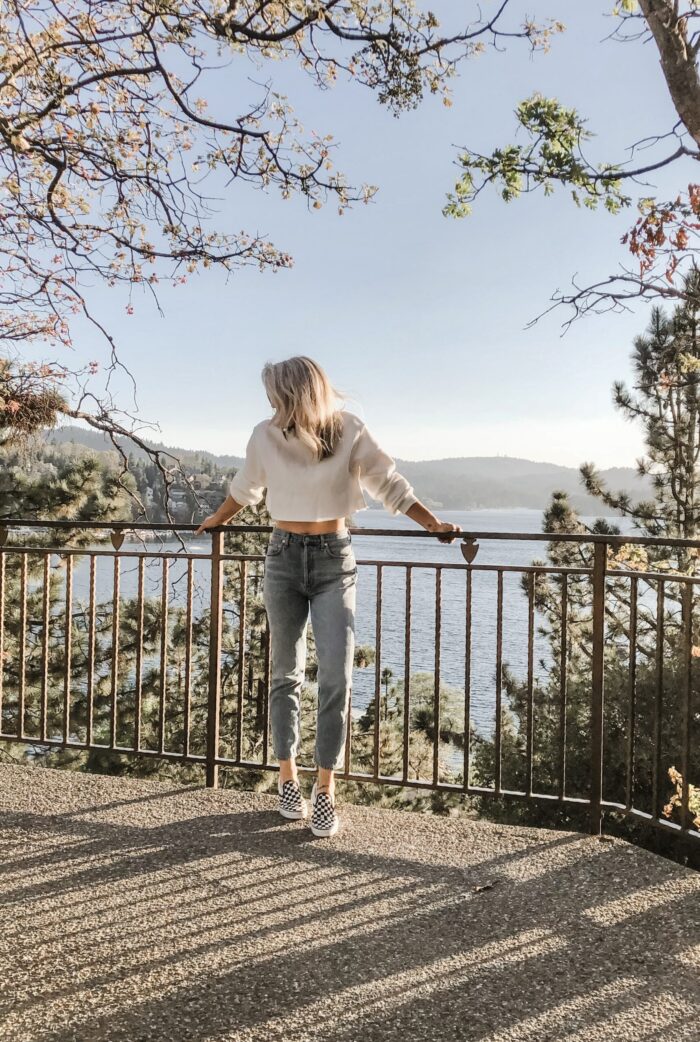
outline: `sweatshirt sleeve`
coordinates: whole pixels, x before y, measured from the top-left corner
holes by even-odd
[[[397,472],[395,462],[380,446],[364,425],[354,445],[351,458],[353,467],[357,470],[361,486],[367,490],[371,497],[380,501],[387,511],[393,515],[406,512],[414,502],[418,502],[418,498],[408,480]]]
[[[258,443],[255,429],[249,438],[246,448],[246,457],[244,463],[235,474],[229,485],[229,493],[234,500],[243,506],[257,504],[262,500],[266,483],[264,468],[260,456]]]

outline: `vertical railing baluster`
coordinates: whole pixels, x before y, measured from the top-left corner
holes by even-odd
[[[352,687],[349,693],[349,697],[344,748],[344,758],[343,773],[346,777],[350,774],[351,760],[352,726]]]
[[[247,620],[247,561],[243,560],[240,564],[239,632],[238,639],[238,681],[237,704],[236,739],[236,760],[240,763],[242,759],[243,747],[244,684],[245,680],[245,644]]]
[[[71,699],[72,644],[72,606],[73,584],[73,555],[69,553],[66,558],[65,599],[64,652],[65,671],[64,676],[63,734],[64,743],[68,742],[70,733]]]
[[[469,786],[470,780],[471,750],[471,657],[472,605],[472,572],[471,567],[467,567],[466,574],[465,607],[465,675],[464,686],[465,690],[464,713],[464,739],[463,762],[463,786],[466,792]]]
[[[134,747],[137,752],[141,749],[142,711],[143,665],[144,616],[145,556],[140,555],[138,559],[136,619],[136,632],[134,712]]]
[[[404,669],[402,753],[402,779],[405,783],[408,779],[410,728],[410,681],[411,659],[411,626],[412,604],[412,567],[408,564],[405,569],[405,618],[404,641]]]
[[[50,606],[51,554],[46,554],[44,558],[42,602],[42,647],[41,656],[42,668],[40,697],[41,701],[40,708],[40,738],[46,741],[47,733],[49,670]]]
[[[568,675],[567,662],[568,640],[568,574],[563,572],[562,577],[561,606],[560,612],[561,622],[559,666],[560,670],[559,699],[559,744],[558,798],[564,801],[566,788],[567,746],[567,689]]]
[[[637,577],[631,577],[630,584],[629,659],[628,668],[628,688],[629,694],[627,728],[626,771],[626,808],[628,812],[632,809],[634,796],[635,772],[634,768],[635,754],[636,706],[636,659],[638,600],[638,582]]]
[[[6,579],[6,553],[0,549],[0,733],[4,733],[3,703],[4,695],[4,673],[5,651],[5,601]]]
[[[169,558],[163,556],[162,561],[161,592],[160,660],[159,722],[158,737],[158,746],[161,754],[165,753],[165,743],[167,684],[168,656],[169,628],[168,624],[169,604]]]
[[[440,694],[441,664],[441,612],[442,570],[439,566],[435,568],[435,617],[434,640],[434,682],[433,705],[433,760],[432,783],[436,787],[439,782],[439,764],[440,742],[441,713]]]
[[[353,718],[352,709],[352,696],[353,690],[351,685],[348,694],[348,701],[343,758],[343,774],[346,778],[350,774],[351,766],[352,744],[352,722]],[[269,697],[269,679],[268,681],[268,699]],[[353,677],[354,675],[354,661],[353,663]]]
[[[661,783],[662,725],[664,664],[664,622],[665,586],[664,579],[659,579],[657,590],[656,651],[656,681],[653,714],[653,757],[652,780],[652,820],[659,820],[660,787]]]
[[[533,667],[534,657],[534,572],[530,571],[528,575],[528,613],[527,636],[527,698],[526,721],[526,795],[532,795],[533,772],[534,720],[534,671]]]
[[[494,789],[496,796],[501,792],[501,750],[502,728],[502,640],[503,618],[503,571],[498,568],[497,577],[497,622],[496,645],[496,695],[495,718],[494,769]]]
[[[263,762],[266,766],[269,761],[269,732],[270,728],[269,717],[269,703],[270,687],[271,665],[271,654],[269,625],[266,618],[266,626],[264,632],[265,645],[264,648],[264,683],[263,722]],[[348,730],[350,726],[350,720],[348,717]]]
[[[688,831],[690,823],[689,813],[690,759],[692,696],[692,661],[693,584],[687,580],[683,587],[683,601],[685,619],[684,634],[684,645],[685,675],[683,689],[681,751],[681,772],[683,779],[681,799],[681,827],[683,831]]]
[[[87,652],[86,705],[86,747],[91,747],[93,743],[94,717],[94,680],[96,628],[96,559],[95,555],[90,555],[89,564],[89,578]]]
[[[381,702],[381,668],[382,646],[382,602],[383,596],[382,583],[383,579],[382,564],[377,564],[376,569],[375,629],[375,670],[374,703],[373,757],[373,778],[377,781],[380,771],[380,724]]]
[[[222,562],[223,530],[213,530],[211,534],[212,543],[211,548],[209,654],[208,698],[207,711],[206,786],[217,787],[218,779],[219,722],[221,679],[220,675],[221,661],[222,619]]]
[[[603,541],[594,543],[594,557],[592,581],[593,591],[592,641],[591,754],[590,831],[594,834],[600,834],[602,823],[603,745],[604,679],[605,588],[607,560],[607,544]]]
[[[26,707],[26,640],[27,604],[28,553],[21,553],[20,558],[20,589],[19,593],[20,601],[19,624],[18,673],[18,708],[17,735],[20,739],[24,737],[24,723]]]
[[[119,672],[118,663],[120,651],[120,561],[118,554],[114,552],[113,577],[112,622],[112,651],[110,705],[110,745],[112,749],[116,746],[117,728],[117,703]]]
[[[194,560],[190,557],[187,562],[187,583],[186,606],[185,639],[184,684],[183,731],[183,756],[186,760],[190,755],[191,692],[192,652],[193,626],[193,578]]]

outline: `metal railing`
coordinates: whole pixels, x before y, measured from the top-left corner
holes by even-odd
[[[351,528],[352,536],[385,549],[412,539],[412,556],[365,558],[356,547],[366,640],[359,635],[356,667],[361,705],[353,705],[341,779],[586,808],[592,833],[600,832],[603,813],[610,810],[692,840],[700,838],[689,783],[700,776],[699,642],[695,642],[694,592],[699,579],[686,564],[700,551],[700,541],[610,535],[470,532],[458,536],[461,557],[439,545],[427,560],[417,552],[436,536],[417,530]],[[274,771],[269,736],[270,647],[261,595],[267,527],[233,525],[207,533],[200,553],[185,544],[196,526],[7,521],[0,528],[0,741],[160,759],[203,766],[208,786],[217,786],[220,766]],[[478,561],[480,545],[517,547],[522,541],[549,544],[550,562]],[[664,550],[682,562],[683,571],[664,562],[654,568],[642,555]],[[313,718],[313,682],[307,686],[306,718]]]

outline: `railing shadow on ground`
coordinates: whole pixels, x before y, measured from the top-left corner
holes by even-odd
[[[700,542],[614,535],[470,532],[460,534],[461,560],[437,560],[417,550],[435,543],[433,534],[411,530],[351,529],[353,537],[412,547],[408,554],[359,560],[373,662],[356,672],[361,682],[372,680],[361,716],[352,718],[340,777],[357,782],[511,800],[588,814],[590,830],[597,835],[606,812],[653,827],[677,844],[696,845],[700,835],[690,804],[690,775],[700,771],[700,682],[694,575],[646,569],[628,551],[694,554]],[[275,771],[269,736],[270,649],[261,597],[267,527],[238,525],[211,532],[209,550],[193,554],[183,541],[197,526],[140,525],[137,544],[123,542],[134,524],[6,521],[0,532],[0,740],[49,749],[83,750],[201,766],[213,788],[221,766]],[[551,558],[570,550],[577,558],[537,564],[478,558],[480,545],[546,544]],[[673,766],[683,778],[671,821],[664,812],[672,789],[666,773]],[[430,674],[412,672],[418,654],[432,658]],[[175,535],[181,538],[176,548],[142,541]],[[403,669],[390,694],[385,665]],[[491,714],[488,734],[474,724],[477,713]],[[151,597],[147,580],[151,565],[159,574]],[[99,561],[110,567],[107,576],[97,572]],[[104,542],[85,546],[89,534]]]
[[[280,825],[271,799],[222,792],[214,812],[206,813],[212,796],[199,790],[115,801],[121,780],[68,779],[65,773],[3,769],[4,807],[15,804],[2,818],[1,920],[13,939],[3,947],[7,1038],[119,1040],[215,1039],[340,1039],[457,1038],[506,1042],[661,1039],[664,1031],[691,1042],[699,1013],[700,878],[625,843],[537,830],[500,830],[478,823],[416,820],[409,834],[399,813],[352,808],[348,830],[331,845],[316,844],[302,825]],[[37,786],[55,798],[44,813],[30,810]],[[8,856],[13,841],[24,849],[19,857]]]

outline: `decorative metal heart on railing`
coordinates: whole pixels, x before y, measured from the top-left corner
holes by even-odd
[[[471,564],[474,560],[478,552],[479,545],[474,538],[468,537],[462,541],[460,546],[462,554],[468,564]]]
[[[122,545],[124,540],[124,532],[111,532],[110,537],[114,549],[118,551]]]

